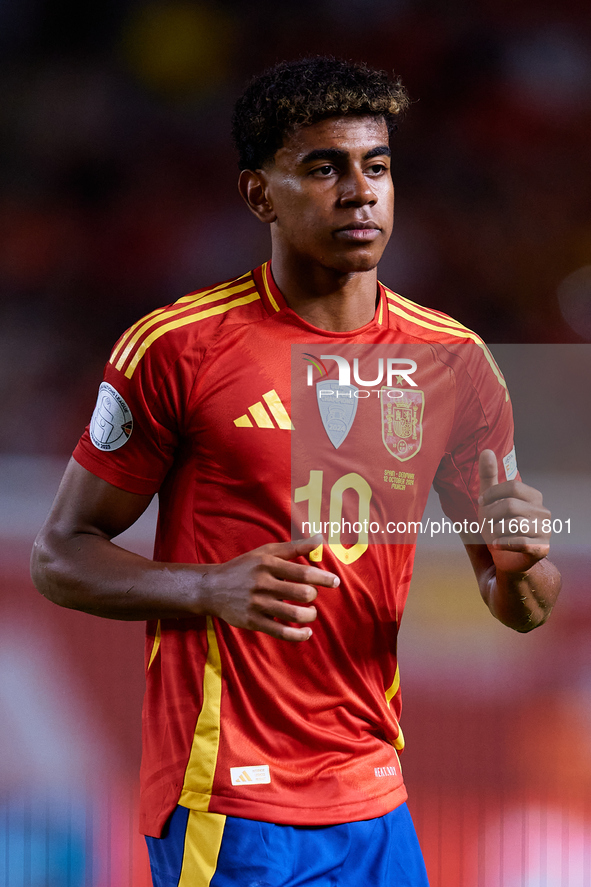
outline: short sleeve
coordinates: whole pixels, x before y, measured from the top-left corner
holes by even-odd
[[[138,362],[119,369],[115,358],[117,345],[107,365],[91,420],[73,453],[74,458],[86,469],[117,487],[132,493],[151,495],[158,491],[173,462],[182,437],[187,401],[196,371],[196,355],[179,351],[178,343],[164,339],[149,348]]]
[[[480,453],[487,448],[493,450],[497,457],[500,482],[518,477],[515,457],[513,416],[510,398],[504,378],[489,350],[483,344],[471,342],[452,347],[443,346],[444,360],[454,371],[457,392],[453,423],[445,454],[441,461],[434,480],[434,486],[439,495],[443,511],[453,521],[473,520],[477,518],[479,489],[478,461]]]

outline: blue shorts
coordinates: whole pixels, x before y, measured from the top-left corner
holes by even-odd
[[[169,820],[161,838],[146,837],[154,887],[428,887],[426,871],[414,827],[407,806],[403,804],[388,814],[374,819],[328,826],[312,827],[281,825],[191,810],[178,806]]]

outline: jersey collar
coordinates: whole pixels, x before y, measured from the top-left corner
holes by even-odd
[[[264,307],[267,313],[272,316],[284,311],[290,312],[294,317],[299,317],[289,307],[274,280],[271,269],[271,262],[269,261],[254,270],[253,275],[256,284]],[[389,314],[384,286],[378,280],[378,298],[376,310],[374,317],[367,325],[362,328],[364,330],[372,326],[388,328],[389,324]],[[311,326],[300,318],[301,325]],[[332,336],[342,335],[337,333],[328,333]],[[349,331],[344,335],[350,335],[353,331]]]

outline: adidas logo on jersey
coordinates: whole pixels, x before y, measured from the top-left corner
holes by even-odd
[[[293,430],[293,426],[289,415],[276,391],[273,389],[262,395],[262,399],[265,403],[260,401],[248,407],[249,417],[246,413],[234,420],[234,424],[240,428],[248,428],[256,426],[260,428],[278,428],[284,430]]]
[[[271,783],[270,774],[268,765],[260,765],[256,766],[236,767],[230,768],[231,779],[232,785],[243,785],[266,784]]]

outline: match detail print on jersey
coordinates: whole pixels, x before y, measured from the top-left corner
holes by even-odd
[[[96,406],[91,419],[89,432],[92,443],[100,450],[111,451],[118,449],[126,443],[133,431],[133,418],[130,410],[125,400],[110,384],[103,382],[100,386]]]

